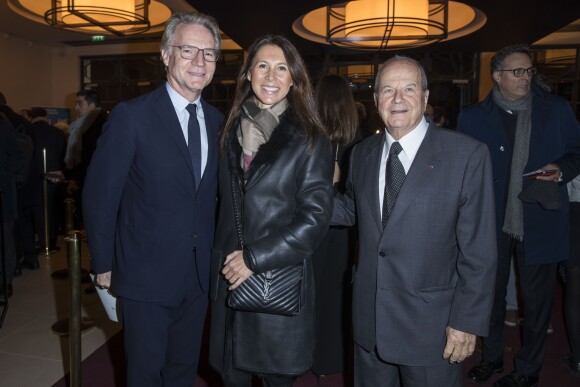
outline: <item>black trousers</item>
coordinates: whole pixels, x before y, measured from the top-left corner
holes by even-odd
[[[571,217],[570,218],[571,230],[570,243],[570,256],[565,265],[566,292],[565,307],[566,325],[573,361],[580,362],[580,202],[570,202]]]
[[[190,276],[188,288],[172,299],[160,302],[145,302],[132,300],[119,297],[119,303],[124,329],[124,338],[127,361],[127,387],[191,387],[195,383],[201,345],[203,328],[208,301],[208,295],[200,287],[194,276]]]
[[[509,273],[511,256],[515,255],[520,278],[520,293],[523,304],[524,315],[522,345],[515,358],[515,372],[519,374],[538,376],[544,360],[545,352],[547,329],[549,325],[555,290],[558,263],[534,265],[526,265],[523,243],[516,240],[507,235],[502,233],[499,243],[499,248],[495,295],[488,337],[482,339],[483,345],[483,357],[485,362],[503,362],[503,354],[505,343],[504,327],[506,303],[505,299]]]

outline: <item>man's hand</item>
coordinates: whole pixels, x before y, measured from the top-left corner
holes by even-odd
[[[443,359],[448,359],[450,363],[457,363],[461,362],[473,354],[475,347],[476,339],[475,335],[459,331],[450,327],[446,327],[447,341],[443,354]]]
[[[229,290],[232,290],[236,288],[244,281],[254,273],[246,267],[243,258],[243,250],[237,250],[226,256],[226,257],[222,273],[230,284]]]
[[[556,172],[550,175],[546,176],[544,176],[540,175],[536,177],[537,180],[554,181],[558,181],[560,178],[560,174],[561,172],[559,166],[555,164],[551,163],[550,163],[539,169],[545,170],[552,169],[556,169]]]
[[[61,170],[57,170],[55,171],[49,171],[45,176],[46,179],[52,183],[59,183],[64,182],[66,178]]]
[[[111,273],[110,271],[105,273],[100,274],[96,274],[95,277],[94,281],[96,285],[97,286],[103,289],[108,289],[110,288],[111,280]]]

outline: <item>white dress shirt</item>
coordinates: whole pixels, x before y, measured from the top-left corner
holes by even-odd
[[[407,175],[420,146],[426,134],[429,125],[424,117],[419,123],[416,128],[415,128],[400,139],[395,141],[385,128],[386,139],[382,153],[378,179],[379,179],[379,194],[380,214],[382,212],[385,184],[385,177],[386,163],[391,145],[393,142],[398,141],[402,147],[403,150],[399,153],[398,157],[404,168]]]
[[[172,88],[170,84],[166,82],[166,87],[175,110],[187,145],[188,143],[188,123],[190,115],[186,108],[191,103],[195,103],[197,106],[196,112],[200,128],[201,150],[201,174],[202,178],[207,163],[208,149],[208,140],[203,109],[201,103],[201,96],[195,101],[189,101]]]

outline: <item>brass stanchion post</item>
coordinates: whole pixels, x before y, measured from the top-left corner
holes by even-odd
[[[65,218],[66,236],[74,229],[74,205],[75,201],[71,198],[64,199],[65,207]],[[50,276],[54,279],[67,279],[69,274],[67,269],[61,269],[53,272]],[[90,282],[90,279],[88,271],[84,269],[81,269],[81,282],[85,283]]]
[[[81,276],[81,249],[80,242],[81,240],[79,231],[72,231],[67,234],[66,240],[67,246],[67,258],[69,274],[69,301],[70,305],[69,330],[70,358],[70,387],[80,387],[81,383],[80,367],[81,363],[81,300],[80,296]]]
[[[72,348],[74,340],[73,338],[80,334],[76,332],[77,327],[80,331],[85,331],[91,328],[95,325],[92,319],[80,316],[80,290],[81,282],[90,282],[90,278],[87,271],[81,268],[81,249],[82,233],[77,230],[71,230],[65,238],[67,245],[67,264],[68,268],[54,272],[51,276],[54,278],[65,279],[69,279],[70,315],[72,317],[59,320],[53,324],[51,328],[54,333],[58,335],[70,335],[71,347],[71,359],[74,352]],[[83,280],[86,276],[87,281]]]
[[[43,164],[43,193],[44,215],[44,247],[46,256],[50,255],[49,242],[50,244],[49,237],[50,239],[49,232],[49,222],[48,215],[49,217],[48,204],[49,206],[48,199],[48,182],[46,178],[47,170],[46,148],[42,148]]]
[[[66,235],[74,229],[74,214],[73,216],[74,201],[72,198],[68,198],[64,200],[65,204],[65,221]]]

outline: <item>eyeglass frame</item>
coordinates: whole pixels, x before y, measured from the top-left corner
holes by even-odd
[[[519,78],[524,76],[525,72],[526,73],[531,77],[535,76],[538,72],[537,68],[535,66],[531,66],[527,68],[523,68],[507,69],[498,70],[496,71],[502,72],[511,71],[515,77]],[[518,72],[521,71],[521,75],[517,75],[517,71]]]
[[[195,60],[195,59],[200,52],[202,53],[202,57],[206,62],[213,63],[217,62],[219,60],[221,53],[221,51],[217,49],[211,48],[206,48],[202,49],[191,45],[170,45],[170,47],[172,47],[179,48],[181,57],[186,60]],[[186,58],[184,55],[183,50],[185,48],[194,49],[198,51],[190,58]],[[216,57],[214,61],[208,60],[205,56],[206,49],[208,52],[213,51],[216,53]]]

